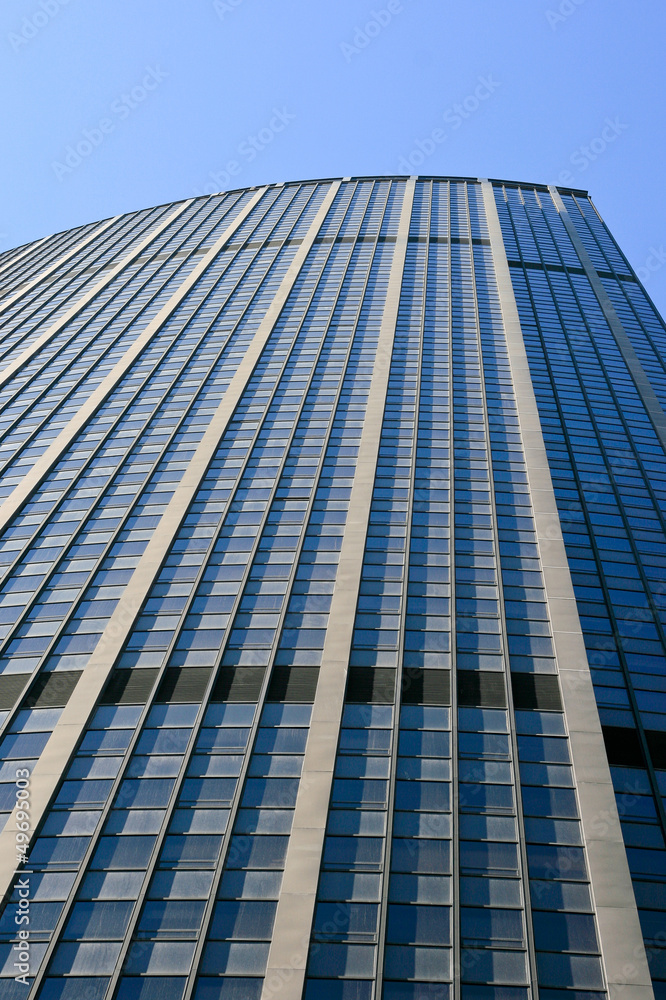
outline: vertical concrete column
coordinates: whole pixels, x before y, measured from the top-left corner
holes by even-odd
[[[369,515],[372,497],[408,241],[416,178],[409,178],[406,184],[362,435],[330,613],[299,791],[296,804],[262,996],[262,1000],[301,1000],[335,761],[344,705],[344,696]]]
[[[492,184],[484,180],[482,188],[526,462],[529,485],[562,692],[564,712],[568,731],[589,873],[596,910],[601,951],[610,997],[626,1000],[653,1000],[653,992],[602,733],[560,524],[542,431]]]
[[[37,829],[48,809],[63,774],[75,750],[135,621],[224,434],[298,275],[341,183],[335,180],[330,186],[277,291],[184,474],[97,645],[33,772],[31,779],[31,835]],[[181,300],[263,195],[267,188],[260,188],[241,214],[213,246],[164,308],[171,312]],[[0,837],[0,899],[9,891],[17,865],[15,845],[16,825],[13,813]],[[149,326],[165,321],[164,309]]]

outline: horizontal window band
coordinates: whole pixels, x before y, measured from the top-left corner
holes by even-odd
[[[156,668],[121,669],[114,670],[100,700],[100,705],[146,704],[149,699],[159,672]],[[170,668],[166,670],[155,699],[156,703],[200,703],[211,672],[211,667],[186,667],[182,668]],[[265,667],[229,667],[222,670],[211,695],[211,702],[257,702],[265,671]]]
[[[524,268],[528,270],[545,271],[553,271],[561,273],[571,273],[581,275],[585,273],[583,268],[575,265],[567,265],[555,264],[548,262],[540,263],[519,259],[511,259],[507,261],[510,268]]]

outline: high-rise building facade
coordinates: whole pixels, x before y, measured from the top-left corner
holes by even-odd
[[[241,190],[125,215],[0,254],[0,840],[0,1000],[650,1000],[666,996],[666,328],[584,191],[463,178],[379,177],[315,181]]]

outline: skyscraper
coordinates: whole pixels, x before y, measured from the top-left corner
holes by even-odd
[[[4,895],[0,1000],[638,1000],[666,997],[666,591],[666,345],[664,324],[584,191],[477,179],[377,177],[273,185],[180,202],[57,235],[0,256],[0,720],[0,886]]]

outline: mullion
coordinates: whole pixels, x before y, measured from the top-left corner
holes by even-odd
[[[139,314],[120,319],[124,326],[104,349],[103,353],[96,357],[91,367],[81,375],[76,384],[70,388],[65,396],[52,402],[50,412],[31,433],[29,438],[21,445],[20,452],[31,443],[50,420],[57,419],[58,413],[70,398],[75,395],[86,378],[94,377],[95,370],[111,352],[117,352],[118,344],[145,311],[155,308],[152,303],[164,294],[165,289],[191,262],[193,254],[187,253],[183,260],[152,295],[150,301],[143,303]],[[109,317],[84,348],[57,376],[43,391],[37,399],[31,402],[23,413],[15,422],[25,418],[34,404],[51,392],[68,368],[79,363],[80,358],[100,334],[116,323],[123,313],[132,309],[129,298],[119,306],[113,316]],[[58,355],[90,325],[96,323],[96,317],[113,304],[113,296],[98,307],[85,319],[82,327],[69,334],[65,331],[65,338],[59,342],[56,352],[45,359],[40,371],[57,362]],[[141,274],[145,261],[149,263],[150,268],[154,268],[162,253],[160,246],[155,248],[150,255],[142,254],[138,259],[139,266],[135,272],[131,274],[120,288],[115,289],[114,295],[121,294],[134,280],[144,281],[136,295],[157,276],[159,269],[153,271],[143,280]],[[191,220],[187,219],[178,225],[174,233],[166,237],[167,243],[171,243],[184,228],[185,232],[179,237],[180,241],[177,247],[168,253],[166,260],[174,260],[180,257],[184,252],[179,248],[190,240],[193,234],[189,230]],[[22,383],[14,394],[15,398],[20,398],[20,392],[30,383]],[[210,237],[209,231],[200,238],[195,249],[200,248],[202,242]],[[39,377],[39,370],[33,374],[32,378]],[[163,238],[165,233],[159,233],[157,239]],[[222,218],[228,218],[228,210]],[[57,337],[62,337],[62,329]],[[5,433],[12,431],[10,426]],[[92,299],[93,309],[96,301]],[[207,215],[208,220],[213,212]],[[148,324],[152,320],[148,316]],[[45,350],[50,350],[45,344]],[[12,461],[17,458],[14,454]],[[137,260],[132,263],[133,268]],[[81,308],[86,309],[87,305]]]
[[[488,428],[487,405],[484,388],[484,375],[477,304],[474,281],[473,258],[474,248],[471,237],[471,224],[466,185],[461,185],[458,201],[459,224],[462,230],[467,229],[468,236],[463,240],[456,261],[459,282],[458,329],[455,335],[452,384],[461,388],[461,408],[459,412],[452,405],[453,423],[452,447],[455,455],[457,434],[461,434],[470,442],[470,427],[482,427],[482,443],[484,458],[488,465],[487,481],[474,479],[464,475],[466,462],[472,468],[474,458],[454,459],[462,486],[468,493],[473,494],[476,484],[488,493],[488,504],[493,511],[492,474],[490,463],[491,442]],[[463,968],[461,867],[460,828],[460,815],[458,821],[457,921],[458,925],[458,979],[462,979]],[[460,706],[456,703],[457,737],[452,752],[458,768],[460,759],[460,726],[458,716]],[[495,536],[492,555],[496,577],[500,578],[499,552]],[[463,507],[473,507],[474,499],[459,501],[454,487],[452,505],[454,512],[458,502]],[[475,537],[474,516],[471,511],[460,516],[473,522],[469,532]],[[458,542],[461,538],[456,534],[453,539],[454,559],[457,567]],[[481,425],[472,419],[478,405],[483,413]],[[470,349],[469,364],[465,354],[468,344]],[[470,380],[478,381],[478,385],[470,389]],[[472,321],[467,314],[471,307],[473,314]],[[458,588],[457,574],[454,585]],[[468,329],[473,322],[473,332]],[[456,662],[458,651],[456,642]],[[461,980],[458,987],[462,990]]]
[[[426,322],[430,240],[424,244],[422,271],[423,275],[422,312],[419,334],[419,343],[416,394],[415,398],[409,494],[404,555],[401,601],[401,621],[398,644],[398,658],[395,685],[395,698],[389,776],[382,887],[379,908],[379,923],[377,942],[376,976],[374,986],[374,998],[380,998],[383,986],[385,949],[389,899],[389,887],[391,876],[391,856],[395,799],[395,790],[400,723],[404,646],[409,583],[410,553],[415,486],[423,360],[423,353]],[[429,183],[429,196],[427,230],[429,234],[432,218],[432,202],[434,181]]]
[[[454,1000],[461,1000],[461,967],[460,963],[461,943],[460,912],[460,861],[459,770],[458,746],[459,736],[457,670],[457,638],[456,523],[455,496],[456,484],[455,437],[455,403],[456,399],[454,369],[453,304],[453,230],[451,186],[453,182],[447,181],[447,207],[449,232],[447,280],[448,284],[448,308],[449,425],[450,501],[449,505],[451,581],[450,591],[451,627],[451,765],[452,809],[452,959],[452,992]]]
[[[496,553],[496,559],[502,653],[504,663],[503,676],[505,684],[511,754],[513,765],[513,785],[515,792],[516,819],[518,836],[518,852],[520,859],[520,879],[523,897],[523,908],[530,983],[533,997],[538,1000],[539,995],[538,976],[533,926],[525,829],[515,714],[512,695],[510,659],[508,641],[497,509],[496,505],[493,454],[493,442],[489,423],[486,387],[486,371],[480,320],[473,248],[470,242],[470,257],[474,306],[484,422],[484,431],[487,449],[493,547]],[[506,347],[506,336],[503,323],[498,330],[491,328],[494,343],[499,339],[501,346]],[[524,462],[524,446],[521,428],[520,443]],[[493,282],[497,282],[493,260],[492,274]],[[532,503],[528,509],[533,519]],[[515,389],[512,383],[512,393],[515,399]]]
[[[475,483],[487,494],[487,502],[491,512],[494,497],[491,493],[492,469],[490,462],[491,443],[487,415],[487,402],[485,396],[483,360],[480,340],[479,317],[474,287],[473,256],[474,245],[470,239],[464,239],[457,259],[458,301],[457,331],[455,336],[453,364],[453,387],[459,386],[461,399],[459,413],[453,405],[453,435],[452,444],[455,456],[457,434],[461,434],[464,441],[471,443],[471,427],[481,428],[482,438],[483,461],[487,466],[484,480],[471,479],[474,457],[454,459],[454,466],[459,475],[462,488],[473,495]],[[461,867],[460,831],[462,823],[458,815],[458,868],[456,873],[458,894],[456,911],[457,933],[457,988],[462,990],[463,957]],[[459,226],[472,228],[466,187],[465,194],[459,194]],[[453,754],[458,770],[460,758],[460,739],[459,706],[456,701],[455,710],[457,731]],[[492,554],[493,568],[498,581],[501,572],[497,540],[494,536]],[[461,513],[461,520],[468,519],[472,524],[468,530],[473,540],[476,533],[473,523],[474,513]],[[454,485],[452,507],[460,501],[462,507],[473,506],[474,499],[458,501]],[[454,563],[457,567],[458,543],[464,536],[454,533]],[[470,322],[474,323],[473,338],[466,336]],[[482,424],[475,420],[479,408],[482,413]],[[471,380],[479,384],[472,387],[470,399],[468,393]],[[466,312],[471,308],[474,314],[471,321]],[[457,573],[453,587],[458,590]],[[468,348],[470,352],[469,363],[465,354]],[[481,460],[481,454],[477,454],[476,462]],[[456,647],[456,681],[457,677],[457,651]]]

